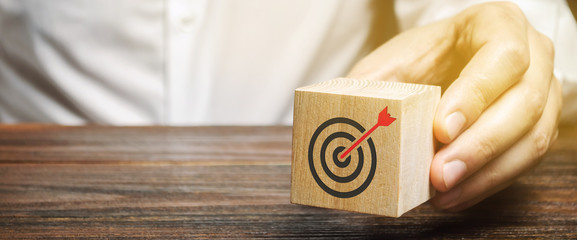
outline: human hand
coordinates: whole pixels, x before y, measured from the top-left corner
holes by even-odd
[[[437,108],[434,123],[434,134],[437,140],[445,145],[436,153],[432,162],[430,175],[431,183],[440,192],[430,201],[438,208],[457,211],[467,208],[510,185],[517,177],[536,166],[558,134],[557,128],[562,101],[560,85],[553,75],[553,63],[554,51],[551,41],[532,27],[518,7],[511,3],[486,3],[473,6],[451,18],[401,33],[357,63],[348,76],[354,78],[407,82],[440,85],[444,92]]]

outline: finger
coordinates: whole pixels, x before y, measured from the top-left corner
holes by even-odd
[[[474,173],[485,164],[511,146],[534,126],[541,115],[547,99],[548,91],[543,91],[549,88],[552,77],[552,54],[547,47],[542,46],[541,34],[530,34],[531,50],[531,56],[532,62],[523,79],[504,94],[480,116],[475,123],[450,144],[441,149],[434,157],[431,168],[431,182],[436,189],[443,192],[450,189],[459,182]]]
[[[436,113],[434,128],[435,135],[439,141],[446,144],[452,141],[464,129],[471,125],[490,104],[509,88],[520,80],[529,67],[530,60],[526,21],[524,15],[517,9],[511,10],[510,4],[488,4],[483,8],[474,8],[457,16],[457,29],[461,29],[457,43],[456,50],[466,55],[470,52],[473,56],[461,72],[459,76],[444,93]],[[511,21],[500,21],[503,19],[511,19]],[[517,15],[511,18],[510,14]]]
[[[454,36],[455,32],[448,18],[428,25],[409,30],[398,35],[384,44],[367,56],[358,62],[346,76],[350,78],[389,81],[407,82],[429,84],[441,85],[444,80],[449,78],[454,79],[463,66],[454,67],[461,64],[460,57],[454,50]]]
[[[507,151],[493,161],[484,166],[480,171],[448,192],[438,194],[431,201],[436,207],[453,211],[458,211],[469,207],[477,203],[512,184],[516,178],[525,172],[531,169],[539,163],[541,157],[555,140],[558,132],[557,128],[559,119],[559,114],[562,102],[560,85],[555,79],[550,87],[549,98],[542,116],[532,130],[523,137],[520,141]]]

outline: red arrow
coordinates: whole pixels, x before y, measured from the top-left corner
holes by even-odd
[[[340,157],[342,160],[363,141],[374,131],[379,127],[382,126],[388,126],[396,120],[396,118],[392,118],[390,114],[387,111],[388,106],[387,106],[380,112],[378,116],[378,120],[376,124],[360,138],[355,141],[352,146],[347,149]]]

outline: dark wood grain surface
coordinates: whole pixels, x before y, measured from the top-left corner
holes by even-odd
[[[577,127],[563,128],[559,139],[538,167],[517,181],[509,188],[465,212],[451,213],[436,210],[427,203],[398,218],[391,218],[289,204],[291,140],[291,127],[100,127],[96,126],[70,127],[31,125],[10,126],[0,126],[0,237],[5,239],[20,238],[123,238],[127,237],[144,238],[347,238],[520,238],[527,237],[569,239],[577,237]]]

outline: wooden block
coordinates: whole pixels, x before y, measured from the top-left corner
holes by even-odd
[[[291,203],[397,217],[426,201],[434,195],[434,190],[430,184],[429,175],[431,161],[434,155],[433,118],[440,96],[440,87],[427,85],[348,79],[340,78],[297,89],[295,93],[292,164]]]

